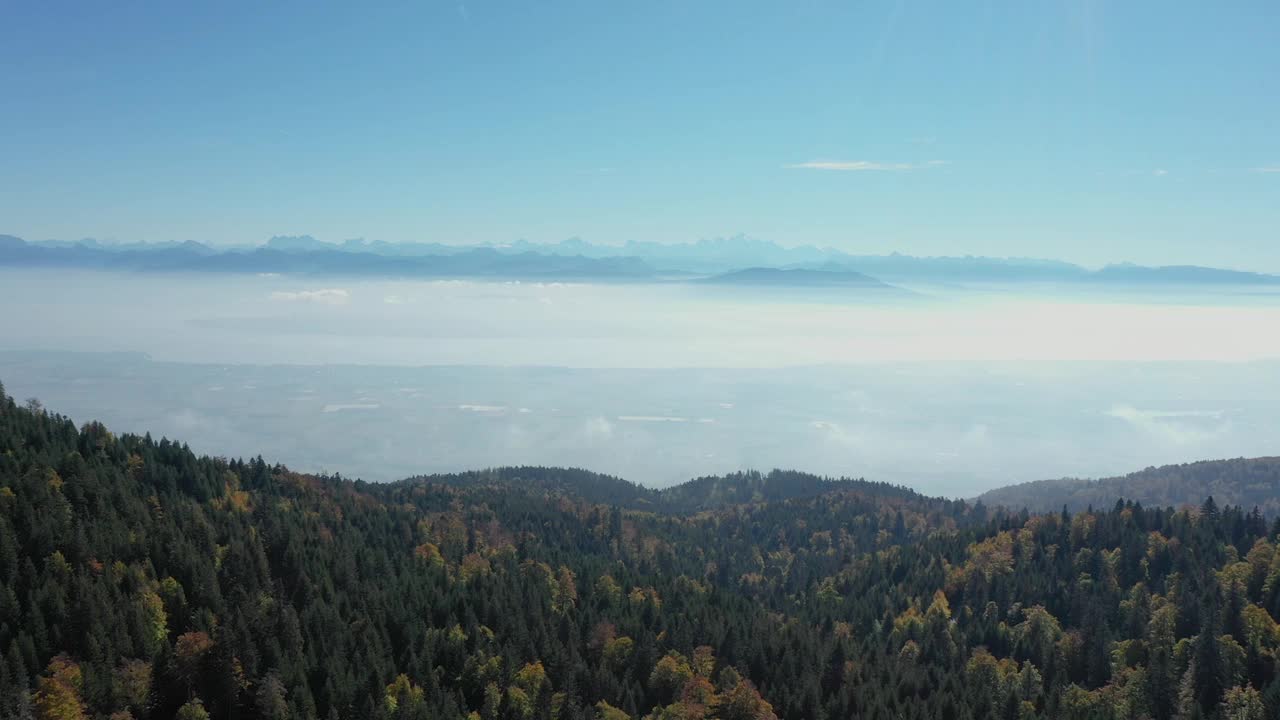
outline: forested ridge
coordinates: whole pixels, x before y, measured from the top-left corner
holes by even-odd
[[[944,718],[1196,718],[1262,720],[1279,716],[1280,523],[1270,526],[1260,511],[1207,502],[1195,509],[1156,508],[1125,502],[1085,512],[1011,513],[858,480],[833,481],[784,472],[704,478],[661,493],[583,471],[515,468],[377,484],[300,474],[264,461],[200,457],[178,442],[115,433],[9,399],[0,392],[0,715],[6,718],[466,718],[474,720]]]
[[[1121,498],[1137,500],[1150,505],[1172,506],[1199,505],[1210,495],[1219,503],[1240,505],[1249,508],[1256,506],[1269,516],[1280,516],[1280,457],[1264,457],[1215,460],[1148,468],[1124,476],[1094,480],[1069,478],[1038,481],[1003,487],[983,493],[978,499],[987,504],[1044,512],[1059,509],[1082,510],[1092,507],[1108,507]]]

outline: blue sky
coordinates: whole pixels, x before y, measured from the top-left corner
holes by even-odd
[[[921,3],[917,2],[406,2],[371,8],[351,3],[26,3],[0,1],[0,231],[35,239],[85,237],[244,243],[282,234],[466,243],[564,239],[686,241],[741,233],[786,244],[814,243],[856,252],[1046,256],[1084,262],[1202,263],[1280,272],[1280,3],[1058,2]]]

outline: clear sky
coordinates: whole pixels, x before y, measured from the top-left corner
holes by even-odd
[[[30,238],[259,242],[274,234],[463,243],[561,239],[685,241],[740,233],[789,245],[812,243],[858,252],[1047,256],[1083,262],[1200,263],[1280,272],[1280,3],[1275,2],[751,2],[523,2],[283,3],[0,2],[0,231]]]

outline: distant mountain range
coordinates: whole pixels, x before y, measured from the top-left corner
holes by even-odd
[[[1107,509],[1123,498],[1150,506],[1168,506],[1199,505],[1211,495],[1220,506],[1228,504],[1247,508],[1259,507],[1266,515],[1280,516],[1280,457],[1265,458],[1216,460],[1149,468],[1125,476],[1093,480],[1071,478],[1031,482],[990,490],[976,499],[988,505],[1042,512],[1060,510],[1064,507],[1073,512],[1092,508]]]
[[[355,239],[331,244],[308,235],[272,237],[262,246],[213,247],[195,242],[105,244],[95,240],[30,242],[14,236],[0,234],[0,267],[61,267],[155,272],[162,271],[316,274],[401,277],[526,278],[613,281],[702,281],[719,284],[798,287],[883,287],[890,283],[1033,283],[1143,286],[1166,285],[1280,285],[1280,276],[1197,266],[1148,267],[1119,263],[1095,271],[1066,262],[1029,258],[955,257],[917,257],[905,255],[854,255],[828,248],[792,247],[741,237],[674,244],[632,242],[618,246],[594,244],[574,239],[548,245],[523,241],[501,246],[460,246],[435,243],[393,243]]]
[[[531,253],[509,254],[490,248],[473,248],[447,255],[386,255],[368,251],[356,252],[328,247],[311,249],[298,243],[276,243],[272,246],[249,249],[216,250],[197,243],[121,249],[92,245],[56,245],[24,242],[11,236],[0,236],[0,265],[23,267],[54,267],[153,272],[265,273],[434,278],[459,277],[603,280],[653,279],[654,269],[635,257],[592,258]],[[279,249],[281,244],[295,249]]]

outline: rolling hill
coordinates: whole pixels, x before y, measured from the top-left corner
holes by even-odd
[[[757,267],[712,276],[698,281],[703,284],[718,285],[763,286],[798,288],[826,288],[835,287],[883,290],[893,290],[897,289],[874,278],[857,272],[802,269],[785,269]]]
[[[1149,468],[1123,476],[1093,480],[1067,478],[1029,482],[988,491],[976,499],[984,503],[1012,508],[1026,508],[1034,512],[1050,512],[1065,507],[1073,511],[1109,507],[1123,499],[1151,506],[1171,506],[1200,505],[1210,496],[1219,504],[1228,504],[1248,508],[1259,507],[1268,517],[1280,516],[1280,457],[1216,460]]]

